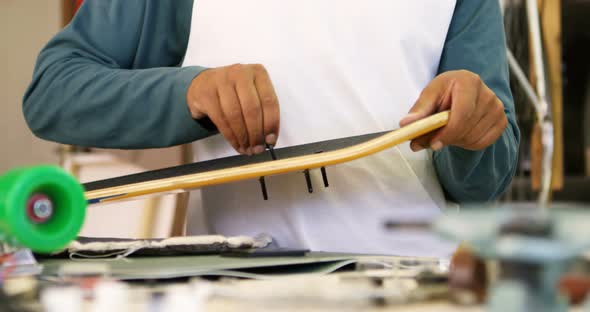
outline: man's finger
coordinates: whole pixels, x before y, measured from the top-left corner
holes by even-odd
[[[274,89],[273,85],[269,76],[263,66],[257,66],[255,69],[255,83],[262,109],[263,119],[263,126],[265,138],[265,143],[272,145],[275,145],[278,139],[280,124],[280,111],[278,99]]]
[[[463,148],[470,149],[469,147],[472,146],[488,133],[493,127],[496,122],[494,119],[489,116],[487,116],[478,123],[477,127],[473,128],[468,135],[463,137],[458,143],[454,144]]]
[[[490,108],[491,110],[496,109],[488,107],[486,112],[478,121],[475,127],[470,130],[468,134],[459,139],[456,145],[463,147],[470,146],[474,144],[489,131],[497,122],[501,116],[495,113],[490,112]]]
[[[428,148],[430,148],[430,142],[432,138],[439,130],[435,130],[435,131],[425,134],[419,137],[412,140],[410,144],[410,146],[411,150],[415,152]]]
[[[472,141],[473,134],[477,132],[481,132],[481,127],[488,127],[490,124],[483,124],[484,118],[488,118],[487,117],[495,104],[497,98],[493,92],[487,86],[483,85],[480,92],[478,93],[476,101],[475,109],[473,113],[470,118],[464,121],[464,131],[458,135],[454,142],[454,145],[460,145],[466,141]]]
[[[486,118],[482,120],[482,124],[481,129],[486,129],[473,136],[472,140],[463,144],[462,144],[464,148],[472,150],[479,150],[484,148],[488,146],[494,142],[501,134],[507,126],[508,122],[504,110],[503,105],[498,99],[497,104],[493,110],[487,114]],[[487,141],[483,138],[492,138],[492,141]]]
[[[226,83],[218,85],[220,105],[225,120],[231,129],[239,146],[238,150],[241,151],[241,149],[245,150],[247,154],[251,154],[251,150],[249,142],[248,132],[244,118],[241,105],[235,89],[232,84]]]
[[[417,100],[406,116],[399,123],[401,127],[405,126],[420,119],[424,118],[436,112],[440,106],[440,105],[445,99],[448,92],[447,87],[453,87],[448,85],[447,81],[444,76],[439,76],[432,81],[422,92]]]
[[[458,82],[453,85],[451,92],[452,103],[451,104],[451,110],[449,116],[449,120],[446,126],[442,128],[440,132],[432,138],[430,145],[434,150],[438,150],[445,145],[453,144],[456,140],[462,136],[464,131],[469,130],[464,128],[465,124],[465,120],[469,120],[475,111],[475,107],[479,90],[468,83],[462,83]]]
[[[240,145],[228,123],[225,119],[224,115],[221,109],[219,102],[219,98],[217,95],[208,100],[212,101],[207,106],[209,109],[206,111],[207,115],[210,119],[216,126],[219,131],[231,145],[233,148],[241,154],[246,154],[246,150],[240,147]]]
[[[251,79],[243,79],[237,82],[236,87],[237,94],[239,99],[245,124],[248,132],[249,146],[254,154],[258,154],[264,152],[265,149],[264,144],[263,121],[262,110],[259,98],[253,81],[253,77],[248,77]]]
[[[465,148],[472,150],[481,150],[486,148],[496,142],[501,135],[504,131],[507,125],[506,121],[500,120],[474,144]]]

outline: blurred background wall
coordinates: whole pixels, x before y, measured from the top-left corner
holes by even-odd
[[[0,0],[0,128],[0,173],[16,166],[30,165],[42,163],[57,163],[56,145],[36,138],[29,130],[24,120],[21,107],[22,97],[30,81],[36,57],[42,47],[61,28],[61,7],[57,0],[43,1]]]

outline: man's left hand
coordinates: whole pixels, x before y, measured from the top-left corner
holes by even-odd
[[[438,76],[425,88],[407,116],[400,121],[401,127],[440,111],[450,110],[450,117],[447,125],[439,130],[413,140],[410,145],[412,151],[418,151],[428,147],[438,151],[449,144],[470,150],[482,150],[494,143],[502,134],[507,125],[507,120],[504,110],[504,106],[492,90],[486,86],[479,76],[469,71],[460,70],[446,72]]]

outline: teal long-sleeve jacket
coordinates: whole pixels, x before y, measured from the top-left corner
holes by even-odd
[[[186,102],[186,94],[189,83],[205,68],[199,67],[179,68],[188,45],[193,0],[86,0],[72,22],[49,42],[39,55],[31,83],[24,97],[23,112],[31,130],[41,138],[67,144],[95,147],[132,149],[170,146],[194,141],[215,134],[212,130],[191,117]],[[477,73],[504,103],[509,125],[499,140],[483,151],[470,151],[455,147],[447,147],[434,154],[434,164],[441,183],[449,198],[458,202],[485,201],[493,199],[503,192],[510,182],[516,168],[519,133],[515,119],[513,100],[509,87],[504,34],[500,9],[497,0],[458,0],[444,48],[439,69],[440,73],[451,70],[464,69]]]

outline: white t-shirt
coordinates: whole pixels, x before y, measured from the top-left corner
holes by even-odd
[[[405,1],[379,0],[284,0],[197,0],[194,5],[190,38],[184,66],[197,65],[208,67],[224,66],[236,63],[261,63],[267,68],[279,98],[281,113],[281,127],[277,148],[294,145],[394,129],[412,106],[422,90],[435,76],[455,4],[455,0],[427,0]],[[431,154],[426,151],[412,153],[407,144],[356,161],[327,168],[330,187],[324,188],[319,172],[312,171],[314,194],[308,194],[303,174],[297,173],[267,177],[269,200],[264,201],[257,179],[204,188],[191,196],[191,206],[203,206],[204,216],[192,214],[189,219],[189,232],[198,233],[190,225],[204,219],[210,232],[228,235],[255,235],[264,232],[274,237],[280,246],[305,247],[313,250],[404,255],[445,256],[452,252],[455,245],[443,242],[430,232],[418,230],[386,230],[384,224],[388,221],[429,221],[439,215],[445,206],[444,197],[432,164]],[[220,135],[194,143],[194,151],[198,161],[237,154]]]

